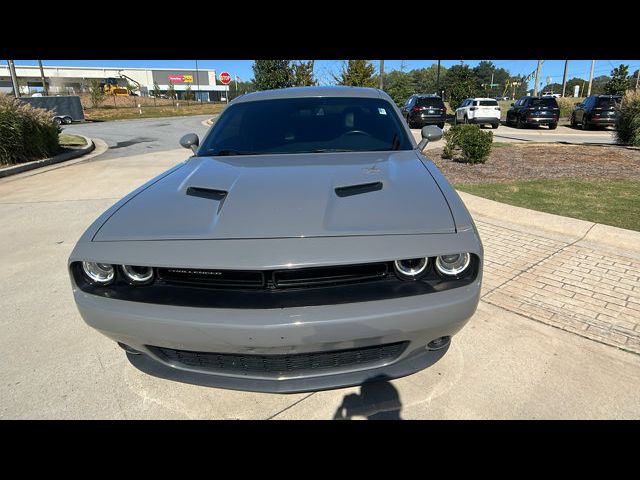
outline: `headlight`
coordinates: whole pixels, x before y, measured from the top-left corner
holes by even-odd
[[[417,280],[421,278],[426,274],[428,265],[428,258],[423,257],[419,258],[398,260],[394,262],[395,273],[402,279],[407,280]]]
[[[154,273],[152,267],[137,266],[127,265],[123,265],[122,269],[126,279],[135,284],[142,284],[150,282],[153,278]]]
[[[82,269],[85,275],[94,283],[105,285],[113,281],[115,274],[115,270],[112,265],[100,263],[82,261]]]
[[[471,257],[470,254],[465,252],[466,253],[460,253],[438,256],[435,262],[436,269],[441,275],[452,277],[458,277],[466,271],[470,264]]]

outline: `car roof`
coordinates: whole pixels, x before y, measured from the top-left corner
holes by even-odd
[[[386,93],[378,89],[362,87],[340,86],[316,86],[312,87],[293,87],[281,89],[265,90],[246,94],[233,100],[232,103],[240,103],[256,101],[292,98],[325,97],[346,97],[369,98],[383,98],[389,100],[390,98]]]

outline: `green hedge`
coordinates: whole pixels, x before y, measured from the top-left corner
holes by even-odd
[[[628,91],[623,98],[619,107],[618,116],[616,126],[616,134],[618,143],[640,147],[640,91]]]
[[[37,109],[23,103],[11,96],[0,94],[0,165],[4,166],[16,164],[49,157],[56,154],[60,150],[58,136],[61,129],[53,122],[52,113],[44,109]]]
[[[459,151],[463,161],[472,164],[485,162],[490,155],[493,139],[493,133],[490,131],[482,131],[479,125],[459,124],[451,127],[444,135],[446,142],[443,152],[443,158],[454,158]]]

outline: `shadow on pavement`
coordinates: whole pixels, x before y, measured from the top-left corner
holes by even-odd
[[[390,383],[388,377],[381,375],[372,379],[360,386],[360,394],[352,394],[346,395],[334,415],[334,420],[346,420],[351,419],[355,416],[363,416],[370,420],[401,420],[400,413],[402,406],[397,389]]]

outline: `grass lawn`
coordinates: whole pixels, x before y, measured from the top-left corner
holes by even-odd
[[[84,137],[76,135],[64,134],[64,133],[59,135],[59,142],[61,147],[68,146],[82,146],[86,145],[86,141]]]
[[[193,115],[216,114],[221,112],[226,105],[224,104],[192,104],[189,106],[185,103],[180,102],[180,107],[168,106],[160,106],[156,107],[150,106],[143,106],[141,115],[138,108],[116,108],[107,106],[100,108],[90,108],[85,110],[85,116],[86,120],[93,120],[104,121],[128,119],[152,118]]]
[[[457,189],[471,194],[512,205],[632,230],[640,231],[640,181],[615,180],[567,179],[559,180],[541,180],[497,183],[455,184]]]

